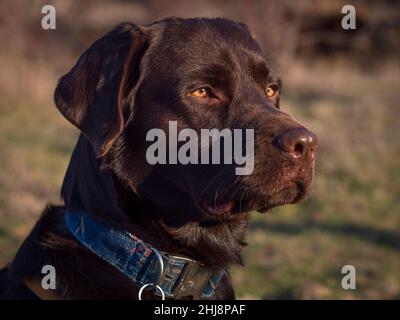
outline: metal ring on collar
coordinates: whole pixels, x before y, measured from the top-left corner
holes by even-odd
[[[149,283],[144,285],[140,288],[138,295],[138,299],[141,300],[142,300],[141,298],[143,291],[146,287],[151,286],[159,290],[161,293],[162,300],[165,300],[165,295],[163,290],[162,289],[159,285],[154,285],[153,283]]]

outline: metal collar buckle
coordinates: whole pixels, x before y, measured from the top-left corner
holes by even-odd
[[[202,270],[204,267],[204,265],[192,259],[185,257],[173,255],[167,255],[170,257],[179,259],[184,260],[186,264],[181,273],[171,293],[171,297],[175,299],[179,299],[185,297],[201,298],[200,297],[209,278],[207,273],[207,277],[199,277],[198,275],[203,273]]]

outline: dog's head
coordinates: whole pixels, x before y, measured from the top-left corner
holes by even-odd
[[[82,131],[103,168],[109,169],[116,183],[123,186],[124,194],[130,193],[151,206],[167,223],[180,224],[190,221],[217,221],[229,219],[238,213],[255,210],[264,211],[275,206],[300,201],[310,192],[317,147],[315,135],[279,108],[281,82],[269,68],[262,52],[245,25],[222,19],[182,19],[172,18],[146,26],[139,26],[128,23],[119,26],[93,44],[81,57],[71,71],[61,78],[55,93],[55,102],[62,114]],[[248,163],[239,165],[234,162],[212,163],[212,154],[202,163],[180,162],[178,158],[166,164],[153,164],[147,157],[154,141],[148,135],[154,127],[166,133],[165,159],[170,160],[180,155],[187,160],[188,148],[178,149],[192,138],[191,143],[200,142],[203,129],[228,129],[232,139],[239,138],[234,132],[241,132],[242,141],[232,141],[232,148],[240,149],[242,155],[249,151]],[[222,155],[228,150],[223,138],[216,148]],[[178,136],[186,128],[180,140],[171,133],[171,123],[176,124]],[[243,140],[247,129],[253,129],[254,141]],[[201,146],[191,148],[193,159],[200,158]],[[250,168],[246,174],[238,176],[236,168],[246,165]],[[170,146],[176,141],[176,149]]]

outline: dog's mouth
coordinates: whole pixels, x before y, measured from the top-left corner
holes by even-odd
[[[215,201],[209,201],[203,200],[201,201],[200,202],[200,206],[205,213],[216,216],[220,216],[222,215],[231,213],[235,205],[235,201],[228,201],[224,203],[220,204]]]
[[[293,204],[302,201],[308,195],[311,190],[311,181],[304,181],[300,179],[296,179],[271,194],[261,194],[249,191],[247,192],[243,192],[240,199],[212,199],[214,200],[203,199],[198,202],[198,206],[203,213],[208,217],[221,218],[225,218],[237,213],[241,213],[253,211],[257,211],[263,213],[275,207],[287,204]]]
[[[264,213],[273,208],[279,206],[287,204],[293,204],[297,203],[301,201],[308,195],[310,187],[305,185],[303,181],[297,180],[292,183],[292,186],[290,186],[283,188],[269,197],[266,201],[261,201],[260,206],[256,210],[259,212]]]

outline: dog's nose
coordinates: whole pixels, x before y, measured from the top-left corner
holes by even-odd
[[[304,128],[298,128],[294,129],[291,129],[285,132],[277,138],[277,142],[278,146],[281,150],[285,152],[295,159],[306,159],[308,158],[312,160],[315,159],[318,146],[317,141],[316,135],[312,132]]]

